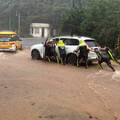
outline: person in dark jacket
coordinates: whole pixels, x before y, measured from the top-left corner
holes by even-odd
[[[98,50],[94,50],[98,56],[99,59],[98,64],[99,68],[102,69],[103,69],[102,65],[101,65],[104,61],[114,72],[115,70],[112,65],[110,61],[110,57],[107,55],[106,50],[107,50],[105,46],[104,48],[99,48]]]
[[[45,46],[45,55],[50,63],[51,60],[50,59],[50,46],[51,45],[47,44]]]
[[[45,54],[48,58],[49,63],[51,61],[50,57],[51,59],[51,56],[54,56],[58,64],[59,62],[59,60],[55,50],[55,46],[56,47],[54,43],[53,44],[53,40],[50,40],[48,46],[46,46],[45,50]]]
[[[60,56],[61,64],[64,65],[66,64],[66,54],[65,45],[62,40],[60,40],[57,46],[58,46]]]
[[[112,51],[109,47],[106,47],[106,51],[112,61],[113,60],[116,64],[120,65],[120,63],[117,59]]]
[[[79,62],[83,57],[83,61],[85,61],[86,69],[88,68],[88,55],[89,49],[87,45],[82,41],[84,40],[80,40],[79,46],[77,48],[74,52],[78,52],[79,50],[79,55],[77,59],[77,65],[79,68]]]

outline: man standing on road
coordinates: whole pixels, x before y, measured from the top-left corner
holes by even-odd
[[[79,55],[77,59],[77,65],[79,68],[79,62],[83,57],[83,61],[85,61],[86,69],[88,68],[88,55],[89,49],[87,45],[82,41],[84,40],[80,40],[79,46],[77,48],[74,52],[78,52],[79,50]]]

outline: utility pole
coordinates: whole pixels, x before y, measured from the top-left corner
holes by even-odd
[[[21,25],[21,19],[20,12],[19,10],[18,17],[18,35],[20,35]]]
[[[17,8],[18,6],[17,11],[18,23],[18,35],[20,35],[21,27],[21,18],[20,11],[19,0],[17,0]]]
[[[9,19],[9,30],[13,29],[12,28],[12,12],[11,14],[12,10],[11,11],[12,8],[10,4],[10,8]]]
[[[73,0],[72,3],[72,8],[76,7],[75,6],[75,0]]]
[[[54,3],[54,0],[50,0],[51,7]]]
[[[75,0],[72,0],[72,9],[74,9],[75,5]],[[70,35],[73,36],[73,24],[71,27]]]
[[[82,5],[82,0],[78,0],[79,4],[79,9],[81,9]]]

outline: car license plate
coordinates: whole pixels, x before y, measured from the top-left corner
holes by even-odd
[[[7,45],[4,41],[2,44],[2,46],[6,46]]]
[[[2,46],[6,46],[8,44],[2,44]]]

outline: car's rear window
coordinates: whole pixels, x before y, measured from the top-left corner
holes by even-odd
[[[85,40],[85,41],[88,45],[90,47],[99,47],[96,41],[94,40]]]
[[[70,45],[79,45],[79,40],[77,39],[63,38],[59,39],[61,40],[65,43],[63,44]]]
[[[10,38],[6,37],[1,37],[0,40],[0,42],[9,42],[10,40]]]

